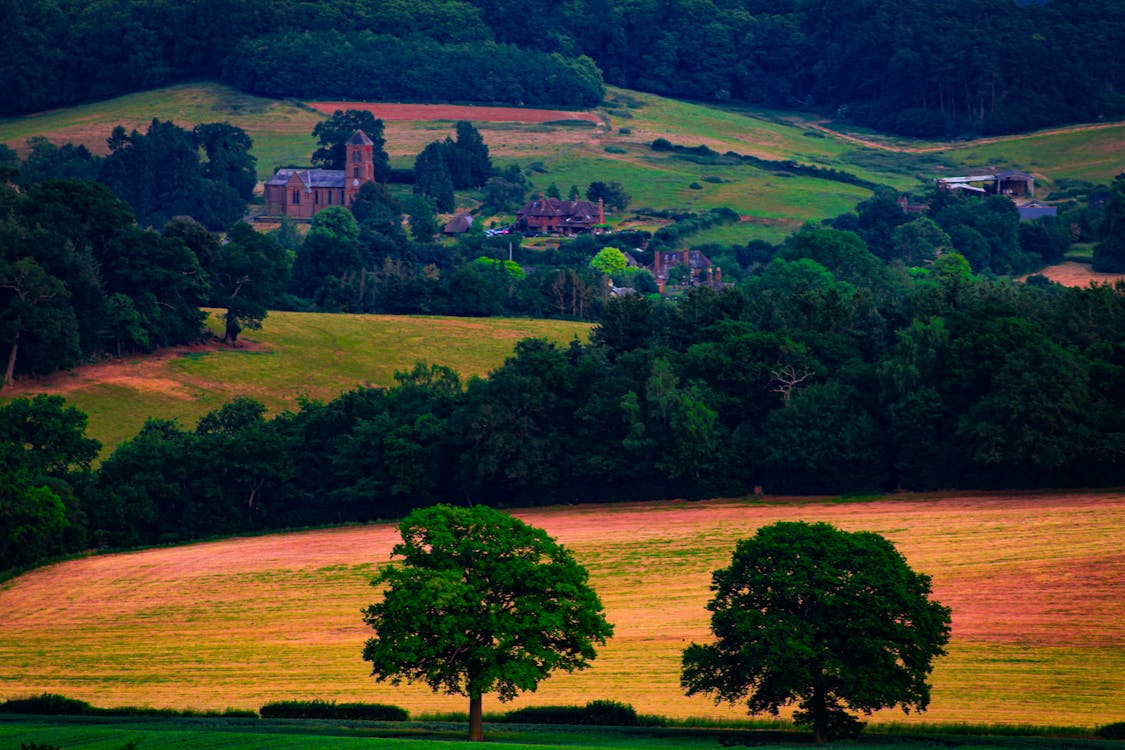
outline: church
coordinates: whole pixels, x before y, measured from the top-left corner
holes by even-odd
[[[349,206],[362,185],[374,181],[373,143],[362,130],[357,130],[346,143],[346,170],[336,170],[311,168],[305,169],[286,168],[277,170],[275,174],[265,185],[264,203],[266,216],[286,216],[296,219],[309,219],[322,209],[335,205]]]

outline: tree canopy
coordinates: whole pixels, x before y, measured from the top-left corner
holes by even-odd
[[[930,577],[914,572],[890,542],[873,532],[845,532],[824,523],[780,522],[760,528],[755,536],[738,542],[729,567],[714,571],[712,583],[713,598],[708,604],[715,641],[709,645],[691,644],[683,653],[682,683],[688,694],[709,693],[718,701],[739,702],[745,700],[750,713],[777,713],[782,706],[796,702],[795,722],[812,727],[818,742],[857,731],[861,725],[848,711],[869,712],[898,705],[905,711],[926,709],[930,699],[929,677],[934,657],[942,655],[950,633],[950,609],[930,599]]]
[[[587,573],[570,552],[543,531],[506,514],[483,506],[464,508],[440,505],[414,511],[398,526],[403,538],[391,554],[403,557],[401,564],[385,568],[373,583],[385,587],[382,600],[364,610],[364,621],[376,631],[363,650],[363,658],[372,663],[372,674],[381,682],[421,681],[433,689],[470,698],[470,740],[482,739],[482,695],[495,691],[503,702],[534,688],[553,671],[584,669],[596,655],[595,647],[612,635],[613,629],[604,616],[601,603],[587,581]]]

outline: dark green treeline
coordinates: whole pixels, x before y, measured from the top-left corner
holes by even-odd
[[[593,106],[601,96],[602,82],[676,97],[813,111],[907,135],[925,136],[1022,131],[1059,123],[1125,115],[1125,5],[1115,0],[770,0],[573,0],[562,5],[546,0],[432,0],[412,4],[388,0],[340,0],[312,3],[295,0],[80,0],[9,0],[0,3],[0,88],[5,91],[0,114],[30,112],[191,79],[220,77],[247,90],[273,96],[315,96]]]

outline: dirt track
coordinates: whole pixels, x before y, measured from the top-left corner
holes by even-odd
[[[594,112],[483,106],[349,102],[337,101],[333,102],[309,102],[309,105],[322,112],[330,114],[337,110],[352,109],[372,112],[376,117],[388,121],[470,120],[474,121],[540,123],[567,120],[582,120],[598,124],[603,122]]]

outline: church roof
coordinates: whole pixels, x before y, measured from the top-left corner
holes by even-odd
[[[300,169],[287,168],[277,170],[276,174],[265,184],[270,185],[287,185],[295,174],[307,191],[315,188],[345,188],[345,170],[309,169]]]
[[[373,145],[373,143],[365,133],[361,130],[356,130],[347,142],[347,145]]]

